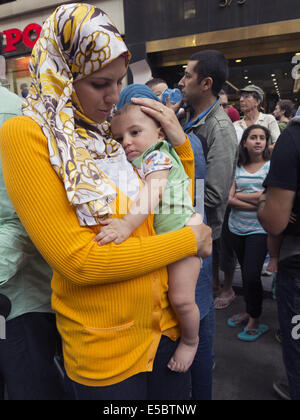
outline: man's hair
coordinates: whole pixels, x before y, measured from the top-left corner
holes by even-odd
[[[194,71],[198,74],[198,83],[200,83],[203,79],[207,77],[211,77],[213,81],[212,90],[213,95],[217,97],[223,86],[228,78],[229,74],[229,70],[228,63],[226,59],[222,53],[216,50],[205,50],[195,54],[190,57],[190,61],[197,61]]]
[[[291,118],[295,116],[296,111],[294,103],[290,100],[280,100],[278,104],[280,108],[281,111],[284,111],[284,116],[287,118]]]
[[[167,85],[168,85],[166,81],[164,79],[158,78],[154,78],[145,83],[149,88],[153,88],[152,87],[157,85],[163,83]]]

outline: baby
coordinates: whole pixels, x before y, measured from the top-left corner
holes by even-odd
[[[194,212],[192,201],[188,191],[189,180],[178,156],[175,151],[165,140],[164,134],[162,129],[155,120],[145,114],[138,105],[126,104],[116,113],[111,122],[111,127],[113,135],[123,146],[128,160],[133,164],[144,182],[144,186],[127,214],[121,219],[108,219],[95,239],[100,243],[104,238],[119,244],[130,236],[150,215],[154,213],[154,228],[157,235],[177,230],[190,225],[201,224],[203,220],[202,216]],[[183,259],[168,266],[169,280],[169,300],[179,320],[181,332],[181,338],[178,346],[167,366],[172,370],[178,372],[186,372],[193,362],[198,346],[199,339],[198,335],[200,320],[200,313],[195,301],[195,289],[201,266],[200,258],[196,256]]]

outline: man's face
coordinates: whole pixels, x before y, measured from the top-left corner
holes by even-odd
[[[183,77],[179,82],[179,86],[181,89],[184,96],[184,101],[188,104],[192,106],[196,101],[197,103],[202,92],[201,86],[198,82],[198,74],[194,71],[197,61],[189,61]]]
[[[252,92],[242,92],[240,98],[240,108],[243,113],[252,112],[250,111],[258,110],[259,104],[260,106],[260,101],[256,100],[254,97]]]
[[[284,111],[281,111],[279,104],[277,104],[275,109],[273,113],[273,114],[277,120],[280,120],[281,116],[282,118],[283,112]]]

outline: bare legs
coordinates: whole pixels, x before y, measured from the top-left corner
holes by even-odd
[[[172,370],[178,372],[186,372],[193,362],[198,346],[199,339],[198,336],[200,321],[200,315],[198,307],[195,301],[195,290],[201,267],[201,263],[199,257],[188,257],[173,264],[168,267],[169,275],[169,299],[176,314],[179,320],[181,332],[181,337],[180,342],[173,356],[168,363],[168,367]]]

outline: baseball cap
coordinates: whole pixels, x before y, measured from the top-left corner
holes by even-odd
[[[242,89],[241,88],[241,92],[255,92],[259,95],[262,102],[263,102],[264,98],[264,91],[259,87],[255,85],[249,85]]]

